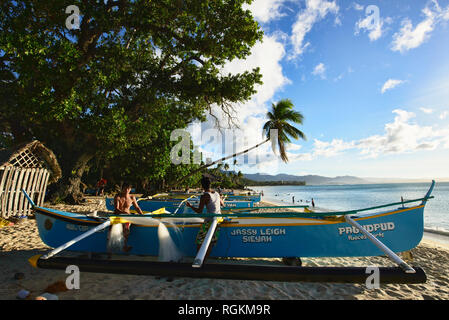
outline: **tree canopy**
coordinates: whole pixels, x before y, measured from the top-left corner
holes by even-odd
[[[0,5],[0,124],[1,140],[4,145],[37,139],[41,140],[57,154],[65,177],[61,182],[62,197],[78,192],[80,180],[90,160],[99,156],[109,159],[117,157],[133,159],[133,170],[141,169],[149,179],[161,176],[171,164],[165,160],[172,144],[169,139],[171,130],[185,127],[195,119],[204,120],[206,112],[216,103],[226,112],[231,104],[248,100],[255,91],[255,84],[261,83],[261,75],[258,68],[238,74],[224,74],[222,70],[225,63],[234,59],[243,59],[249,55],[252,46],[262,38],[262,32],[248,10],[241,9],[245,0],[173,0],[97,1],[75,0],[70,3],[80,8],[80,27],[69,30],[65,24],[69,16],[66,12],[67,1],[25,1],[2,1]]]

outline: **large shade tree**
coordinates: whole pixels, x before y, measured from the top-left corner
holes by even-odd
[[[80,13],[79,28],[68,30],[65,20],[74,21],[66,11],[67,1],[10,0],[0,2],[0,131],[3,144],[13,144],[34,139],[40,139],[57,154],[63,171],[63,176],[55,194],[58,198],[77,200],[81,178],[90,160],[100,154],[102,158],[124,157],[133,149],[133,156],[140,156],[138,150],[159,150],[152,155],[151,164],[162,164],[162,170],[170,164],[154,158],[164,159],[171,145],[161,142],[161,137],[168,137],[171,130],[184,127],[195,119],[204,120],[205,113],[214,105],[219,105],[227,113],[231,104],[248,100],[255,91],[254,86],[262,81],[258,68],[239,74],[223,74],[221,70],[225,63],[236,58],[243,59],[249,55],[251,47],[262,38],[262,32],[248,10],[241,9],[246,0],[169,0],[99,1],[73,0],[68,4],[78,6]]]

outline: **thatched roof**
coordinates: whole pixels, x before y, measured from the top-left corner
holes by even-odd
[[[52,151],[46,147],[38,140],[35,140],[29,143],[19,145],[13,148],[0,150],[0,167],[7,166],[16,166],[24,168],[41,168],[45,167],[49,170],[51,174],[49,182],[50,183],[56,182],[62,176],[62,172],[56,157]]]

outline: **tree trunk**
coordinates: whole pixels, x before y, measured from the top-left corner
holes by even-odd
[[[206,164],[195,170],[191,172],[187,175],[178,180],[177,183],[180,184],[188,178],[193,175],[207,168],[225,160],[236,157],[240,155],[248,152],[256,148],[269,141],[271,140],[268,138],[262,142],[250,148],[240,152],[217,160],[209,164]]]
[[[80,185],[82,177],[87,167],[88,162],[93,158],[94,154],[84,153],[72,159],[68,159],[62,164],[63,176],[58,182],[55,187],[56,189],[50,196],[50,201],[54,203],[56,202],[63,201],[69,204],[80,204],[83,198],[83,195],[80,190]]]

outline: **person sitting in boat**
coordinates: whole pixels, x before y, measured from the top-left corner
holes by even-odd
[[[219,193],[211,189],[211,180],[207,177],[203,177],[201,181],[202,186],[204,190],[204,194],[200,198],[199,208],[193,207],[188,201],[185,205],[189,207],[197,213],[202,213],[205,206],[208,214],[221,214],[221,206],[224,206],[224,202]],[[205,218],[204,222],[199,231],[197,235],[196,242],[198,250],[201,246],[205,238],[210,227],[212,222],[212,218]],[[207,257],[209,253],[211,248],[215,245],[218,240],[219,234],[219,228],[217,227],[208,250],[206,257]]]
[[[143,215],[143,212],[139,206],[135,197],[130,194],[132,187],[128,182],[123,183],[121,192],[114,197],[114,214],[131,214],[130,209],[133,204],[138,213]],[[132,248],[127,246],[127,241],[129,236],[130,230],[130,223],[123,223],[124,251],[127,252]]]

